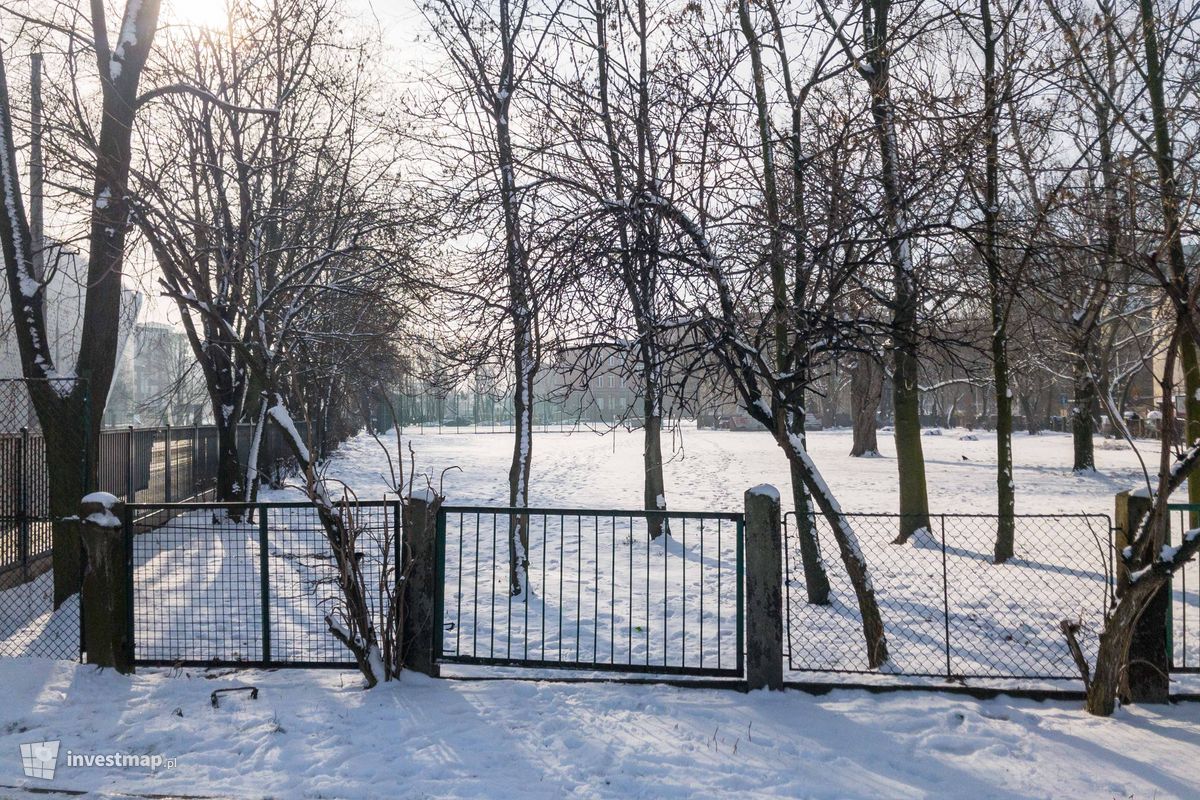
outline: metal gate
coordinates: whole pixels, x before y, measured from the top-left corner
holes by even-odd
[[[596,510],[522,509],[447,505],[439,511],[437,531],[441,591],[436,599],[435,619],[441,619],[439,660],[443,663],[739,678],[743,672],[743,516],[739,514]],[[511,593],[509,533],[521,524],[527,528],[527,587],[519,596]]]
[[[1189,673],[1200,672],[1200,563],[1194,559],[1187,563],[1172,577],[1171,602],[1168,608],[1168,646],[1171,657],[1171,668],[1172,672]],[[1168,529],[1168,545],[1180,542],[1184,533],[1200,526],[1200,505],[1171,503],[1168,507],[1171,520]]]

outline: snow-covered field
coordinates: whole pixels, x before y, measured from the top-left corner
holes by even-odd
[[[851,458],[848,431],[819,431],[808,436],[813,456],[845,510],[859,514],[853,521],[870,564],[892,638],[892,669],[909,673],[944,673],[947,668],[946,638],[950,639],[949,670],[957,675],[1019,675],[1073,678],[1076,672],[1058,626],[1064,618],[1081,619],[1084,650],[1094,651],[1107,589],[1109,520],[1097,515],[1111,515],[1115,492],[1145,483],[1139,460],[1124,441],[1097,439],[1097,472],[1080,475],[1071,471],[1071,438],[1062,434],[1018,435],[1014,440],[1018,513],[1025,515],[1077,515],[1067,519],[1033,517],[1017,521],[1017,559],[999,568],[990,562],[995,526],[988,518],[955,516],[934,519],[934,547],[891,546],[896,520],[867,514],[897,511],[896,471],[891,438],[881,431],[882,458]],[[666,468],[667,501],[670,508],[692,511],[740,511],[745,489],[760,483],[772,483],[790,498],[789,474],[783,455],[766,433],[699,430],[683,426],[670,440],[671,456]],[[638,508],[641,503],[641,432],[618,431],[607,434],[547,432],[535,435],[531,504],[562,508]],[[833,606],[815,607],[803,602],[802,575],[794,548],[789,548],[792,664],[803,669],[860,670],[865,667],[857,611],[831,538],[823,534],[823,547],[835,590]],[[415,454],[416,471],[445,493],[448,504],[504,505],[511,437],[444,433],[405,437]],[[991,433],[947,430],[923,437],[932,512],[951,516],[994,513],[995,439]],[[329,474],[367,497],[387,490],[388,462],[379,444],[365,435],[347,442],[329,464]],[[1196,629],[1196,580],[1187,593],[1177,592],[1176,647],[1194,663],[1200,651]],[[589,553],[592,536],[578,539],[583,556],[576,568],[573,538],[566,537],[569,558],[562,559],[572,581],[579,571],[607,591],[607,559]],[[607,536],[597,523],[595,553],[622,552],[622,538]],[[483,555],[473,550],[463,557],[484,564],[496,547],[484,527]],[[495,610],[485,602],[482,627],[494,630]],[[525,643],[527,627],[520,615],[514,621],[518,645]],[[639,561],[627,574],[641,575],[643,561],[659,561],[638,551]],[[1154,463],[1156,442],[1145,442],[1143,457]],[[448,558],[455,557],[454,535],[449,536]],[[537,566],[539,543],[535,536],[533,560]],[[547,573],[552,591],[557,568]],[[510,619],[502,602],[498,619]],[[543,618],[535,605],[534,628]],[[940,545],[945,532],[946,562]]]
[[[785,458],[767,433],[700,430],[686,425],[664,438],[668,461],[665,469],[668,507],[683,510],[741,511],[744,490],[761,483],[771,483],[789,497],[790,483]],[[610,434],[540,432],[534,435],[531,505],[584,508],[641,508],[642,440],[640,431],[619,430]],[[1071,472],[1071,441],[1068,435],[1048,433],[1037,436],[1018,435],[1013,439],[1018,514],[1112,513],[1114,493],[1144,483],[1139,462],[1127,444],[1114,440],[1097,439],[1097,472],[1080,476]],[[404,437],[406,472],[409,443],[415,452],[417,472],[431,475],[436,489],[443,478],[447,504],[507,504],[507,474],[513,453],[510,434],[428,434]],[[995,508],[995,436],[985,431],[971,432],[976,440],[963,440],[966,430],[946,430],[939,436],[923,436],[931,510],[938,513],[989,513]],[[898,503],[896,466],[890,433],[879,432],[882,458],[850,458],[851,435],[844,429],[809,433],[811,454],[847,512],[896,512]],[[330,462],[330,475],[345,481],[363,498],[374,497],[387,489],[388,466],[379,445],[367,435],[346,442]],[[1158,443],[1146,441],[1144,455],[1153,470]],[[389,435],[382,439],[394,452],[395,440]]]
[[[1200,746],[1200,704],[1123,709],[1110,719],[1089,718],[1074,703],[997,699],[984,701],[926,692],[875,695],[848,689],[814,697],[797,691],[752,693],[653,686],[441,681],[408,674],[400,682],[362,693],[353,674],[324,671],[218,672],[147,670],[128,678],[63,661],[0,660],[0,684],[6,687],[0,734],[0,796],[32,800],[45,796],[20,789],[87,791],[90,796],[297,798],[516,797],[684,798],[1136,798],[1195,798]],[[18,744],[60,740],[59,767],[52,782],[22,776]],[[67,750],[75,755],[158,754],[175,761],[172,768],[64,766]],[[213,689],[250,685],[259,688],[258,699],[223,697],[215,710],[208,700]]]
[[[531,603],[513,608],[505,589],[507,522],[486,514],[451,514],[447,521],[446,646],[455,655],[556,661],[730,668],[736,655],[735,539],[728,521],[675,520],[670,542],[650,542],[643,519],[533,515],[531,522]],[[1107,521],[1101,517],[1019,520],[1016,559],[1001,568],[989,563],[994,521],[970,517],[934,518],[934,547],[896,547],[894,519],[857,515],[853,520],[872,570],[891,639],[893,672],[945,674],[968,675],[1075,676],[1057,624],[1066,617],[1083,619],[1085,651],[1092,652],[1106,589]],[[138,657],[162,660],[259,660],[261,653],[261,602],[258,590],[258,525],[214,525],[200,512],[136,539]],[[328,555],[311,512],[279,509],[269,519],[272,655],[276,660],[331,661],[346,657],[324,628],[323,616],[335,594]],[[601,436],[586,431],[535,435],[532,503],[555,508],[636,508],[640,505],[641,433],[620,431]],[[766,433],[681,429],[671,437],[666,496],[671,509],[738,512],[745,487],[772,482],[789,494],[787,465]],[[1131,449],[1110,439],[1098,441],[1099,472],[1080,476],[1070,472],[1070,437],[1050,434],[1016,437],[1018,508],[1021,513],[1108,513],[1115,490],[1135,484],[1141,470]],[[832,607],[807,605],[794,546],[788,552],[791,664],[806,670],[861,670],[864,666],[857,610],[831,539],[822,537],[834,591]],[[420,474],[429,474],[453,504],[503,505],[510,436],[446,434],[407,436]],[[924,439],[934,513],[987,513],[994,480],[991,436],[947,431]],[[885,458],[850,459],[847,431],[811,433],[813,454],[845,508],[854,512],[887,512],[895,509],[895,467],[882,434]],[[389,488],[387,458],[379,444],[365,434],[347,442],[329,464],[329,475],[353,488],[359,498],[382,497]],[[1177,590],[1176,647],[1194,663],[1199,656],[1194,577],[1186,594]],[[40,645],[54,628],[48,615],[24,628],[4,624],[6,652],[44,655],[46,651],[9,646],[22,636]],[[282,490],[264,499],[298,500],[298,494]]]

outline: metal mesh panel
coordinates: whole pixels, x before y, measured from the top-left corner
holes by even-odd
[[[267,507],[268,535],[269,622],[271,633],[271,660],[276,663],[354,663],[347,649],[329,633],[324,616],[337,610],[341,596],[337,581],[338,572],[335,561],[318,516],[311,507]],[[383,602],[378,590],[385,547],[389,546],[396,519],[394,504],[375,504],[354,507],[347,517],[359,536],[357,548],[363,555],[361,566],[378,633],[382,628]]]
[[[1078,638],[1085,654],[1095,654],[1111,583],[1110,520],[1104,516],[1022,516],[1014,518],[1017,555],[1003,564],[993,564],[992,550],[996,535],[997,517],[944,516],[947,563],[952,674],[956,676],[1078,678],[1078,672],[1059,626],[1065,618],[1081,622]]]
[[[895,544],[901,521],[900,515],[843,515],[855,532],[868,565],[887,636],[890,658],[881,673],[913,676],[1070,679],[1079,678],[1059,626],[1064,618],[1082,622],[1080,639],[1086,653],[1094,653],[1111,585],[1111,523],[1106,515],[1016,516],[1016,556],[1003,564],[992,563],[998,517],[983,515],[931,515],[929,528],[917,532],[905,544]],[[825,517],[813,517],[832,589],[830,605],[815,605],[808,601],[797,540],[795,514],[786,515],[789,663],[794,671],[869,672],[857,600],[838,556],[838,546]]]
[[[890,543],[898,534],[900,518],[892,515],[847,515],[868,565],[887,636],[891,670],[907,675],[945,675],[946,665],[943,563],[940,542],[934,548],[928,534],[920,536],[920,546],[897,547]],[[785,515],[787,550],[788,643],[791,669],[839,672],[867,672],[868,668],[860,615],[853,588],[839,558],[839,548],[824,517],[810,518],[819,542],[831,588],[829,605],[808,604],[796,538],[795,514]]]
[[[446,507],[440,516],[440,538],[444,545],[444,578],[442,659],[450,662],[707,675],[741,674],[740,561],[742,524],[740,515],[714,514],[532,510],[523,515],[496,509]],[[510,594],[508,530],[524,516],[528,517],[528,593],[522,597]],[[651,518],[666,525],[669,534],[652,539],[649,533]]]
[[[131,516],[140,521],[133,526],[133,590],[135,661],[144,664],[224,664],[251,663],[278,666],[354,666],[352,654],[328,632],[325,615],[337,612],[341,602],[337,568],[317,512],[308,504],[287,503],[246,506],[141,504],[129,507]],[[377,630],[381,630],[384,604],[380,589],[384,569],[394,581],[394,535],[398,522],[397,502],[357,504],[345,513],[357,535],[363,575]],[[241,520],[230,519],[231,509]]]
[[[262,662],[262,599],[259,576],[260,553],[259,526],[252,520],[233,522],[222,511],[204,509],[178,514],[160,527],[135,526],[132,540],[134,655],[139,662],[221,663]],[[136,508],[130,512],[139,515],[147,509]]]

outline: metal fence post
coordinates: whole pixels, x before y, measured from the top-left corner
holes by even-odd
[[[745,492],[745,541],[746,561],[745,618],[746,654],[745,674],[748,690],[766,688],[777,690],[783,688],[782,557],[780,498],[778,490],[768,485],[759,485]],[[738,581],[739,608],[743,605],[742,582]]]
[[[946,533],[945,515],[940,515],[941,537],[942,573],[943,583],[944,625],[946,676],[947,680],[952,680],[951,642],[950,637],[950,616],[948,594],[948,579]]]
[[[133,529],[134,509],[127,505],[122,516],[126,563],[125,567],[126,577],[126,625],[127,659],[132,671],[136,656],[135,619],[135,582],[134,533]],[[81,641],[83,637],[82,603],[81,605]]]
[[[29,427],[21,427],[21,437],[18,443],[17,464],[18,483],[17,490],[18,555],[21,566],[23,581],[28,579],[29,545],[30,528],[28,502],[29,454]]]
[[[164,433],[164,467],[165,471],[164,480],[164,496],[165,502],[172,502],[172,447],[171,426],[169,423],[165,426]]]
[[[134,495],[133,484],[133,471],[134,449],[133,443],[134,429],[131,424],[127,429],[126,456],[126,492],[125,501],[132,504],[136,499]]]
[[[270,588],[268,542],[268,528],[267,507],[261,504],[258,507],[259,523],[260,583],[262,640],[262,659],[264,667],[269,667],[272,660],[270,618]]]
[[[439,506],[436,523],[435,538],[434,595],[433,657],[435,661],[445,652],[445,644],[444,640],[446,629],[443,623],[445,612],[445,566],[446,544],[446,512]]]
[[[199,426],[194,424],[192,434],[191,482],[189,493],[192,497],[200,492],[200,472],[197,468],[199,461]]]

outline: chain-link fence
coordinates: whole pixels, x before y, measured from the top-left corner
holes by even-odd
[[[398,392],[391,400],[399,424],[405,434],[465,434],[512,433],[515,425],[512,395],[426,391],[416,392]],[[537,396],[533,404],[533,432],[569,432],[577,430],[605,431],[616,428],[636,429],[641,427],[640,403],[615,389],[600,389],[594,394],[570,397]],[[386,429],[392,426],[391,410],[381,407],[376,409],[374,422],[377,429]],[[664,420],[663,429],[669,430],[675,427],[675,420]]]
[[[1078,679],[1079,675],[1060,625],[1066,619],[1080,624],[1079,639],[1085,653],[1094,654],[1113,586],[1111,520],[1105,515],[1019,515],[1013,518],[1017,556],[997,565],[993,556],[999,517],[992,515],[930,515],[928,525],[902,544],[896,543],[902,517],[894,514],[848,514],[843,516],[855,534],[867,564],[885,628],[890,658],[882,672],[893,675],[957,678]],[[824,516],[811,518],[832,589],[828,605],[809,603],[799,552],[796,515],[786,514],[787,623],[790,668],[805,672],[869,673],[858,603],[840,560],[838,545]]]
[[[54,583],[50,569],[54,530],[47,459],[47,445],[27,388],[30,382],[23,379],[0,379],[0,657],[24,656],[78,659],[80,650],[78,595],[68,598],[58,609],[54,609]],[[40,380],[41,387],[65,395],[79,390],[86,410],[86,386],[73,379]],[[82,478],[86,470],[85,453],[79,453],[77,467]]]

